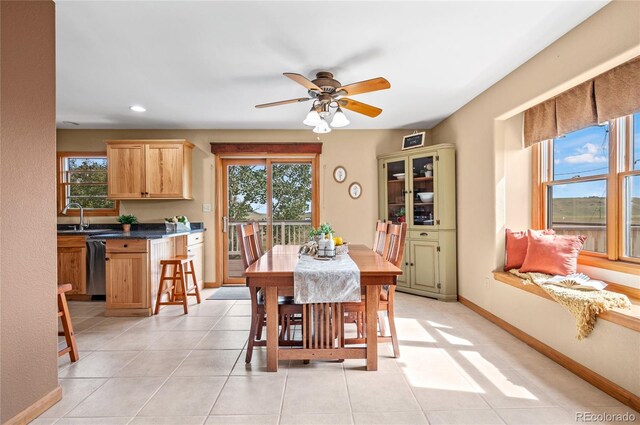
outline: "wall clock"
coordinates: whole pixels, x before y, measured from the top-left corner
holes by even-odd
[[[357,199],[361,196],[362,192],[362,189],[360,184],[356,182],[353,182],[349,187],[349,194],[353,199]]]
[[[338,166],[334,169],[333,174],[333,176],[336,181],[336,182],[341,183],[345,181],[347,176],[347,174],[346,169],[342,166]]]

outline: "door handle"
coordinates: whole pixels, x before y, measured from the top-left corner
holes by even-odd
[[[227,233],[228,229],[228,218],[227,216],[223,216],[223,233]]]

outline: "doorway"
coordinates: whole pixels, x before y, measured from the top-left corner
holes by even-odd
[[[218,247],[221,251],[220,272],[223,285],[244,284],[243,274],[244,270],[238,247],[236,225],[256,220],[259,225],[263,250],[267,251],[275,245],[297,245],[306,243],[311,227],[317,226],[318,216],[317,157],[274,156],[259,158],[221,158],[219,172],[219,212],[221,220],[221,229]]]

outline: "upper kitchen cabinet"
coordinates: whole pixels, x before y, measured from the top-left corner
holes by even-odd
[[[108,140],[107,145],[108,169],[108,197],[112,199],[192,199],[192,150],[194,145],[185,140]]]

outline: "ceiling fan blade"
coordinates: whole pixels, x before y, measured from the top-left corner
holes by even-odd
[[[360,102],[347,98],[343,98],[338,101],[342,107],[347,109],[373,118],[378,116],[382,111],[382,109]]]
[[[305,77],[299,74],[293,73],[283,73],[285,76],[300,84],[309,90],[314,90],[321,91],[320,87],[319,87],[311,81]]]
[[[370,92],[387,89],[391,87],[389,82],[385,78],[379,77],[372,79],[363,81],[351,84],[337,88],[336,91],[345,90],[347,95],[353,95]]]
[[[255,107],[258,108],[263,108],[282,105],[286,104],[295,103],[305,102],[311,99],[309,98],[297,98],[295,99],[291,99],[287,100],[268,103],[256,105]]]

